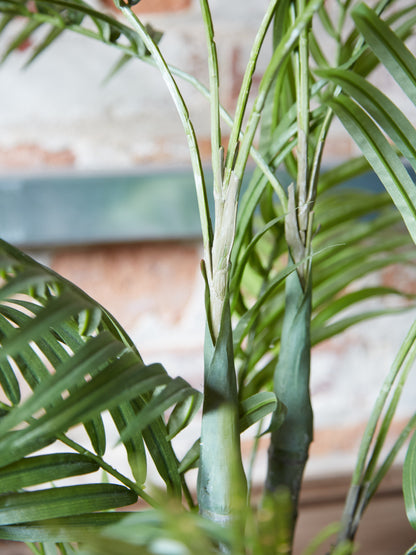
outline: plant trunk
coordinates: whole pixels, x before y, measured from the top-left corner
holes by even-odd
[[[204,400],[201,434],[200,457],[198,480],[198,501],[201,514],[206,517],[225,526],[237,523],[246,503],[246,481],[241,459],[237,391],[229,303],[227,298],[224,306],[219,333],[215,346],[208,328],[206,334],[204,357],[205,361]]]
[[[277,421],[278,417],[273,418],[271,440],[268,455],[268,472],[266,482],[266,491],[272,494],[282,489],[289,490],[292,503],[292,543],[297,514],[298,499],[304,470],[307,461],[309,448],[313,435],[313,416],[310,398],[309,384],[310,370],[310,328],[311,306],[311,280],[309,276],[304,288],[296,271],[286,279],[286,305],[281,340],[280,354],[274,377],[274,391],[277,397],[285,406],[287,411],[282,425]]]

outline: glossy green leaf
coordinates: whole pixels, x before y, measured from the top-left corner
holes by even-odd
[[[169,382],[169,378],[161,365],[152,365],[144,368],[136,364],[135,358],[126,355],[116,361],[98,375],[77,390],[66,399],[50,408],[45,414],[22,430],[18,430],[0,439],[0,449],[4,449],[1,464],[6,464],[26,455],[36,449],[47,444],[60,433],[64,432],[70,427],[87,420],[101,411],[112,408],[121,403]]]
[[[317,311],[316,315],[312,318],[312,326],[320,326],[344,310],[354,305],[375,297],[380,298],[392,295],[409,299],[413,299],[414,295],[408,295],[394,288],[382,287],[366,287],[346,294],[334,300],[327,306]]]
[[[0,63],[4,63],[13,51],[17,49],[40,27],[41,23],[34,21],[28,21],[26,25],[21,29],[8,46],[1,58]]]
[[[343,91],[355,99],[387,133],[407,160],[416,168],[416,131],[414,127],[394,103],[378,89],[363,78],[350,71],[341,70],[333,69],[335,70],[321,71],[316,72],[322,77],[328,78],[333,82],[342,87]]]
[[[171,439],[184,429],[197,413],[201,407],[202,401],[202,394],[196,394],[196,393],[186,398],[175,406],[168,420],[167,426],[168,432],[168,439]]]
[[[125,25],[107,13],[103,13],[94,9],[81,0],[37,0],[35,9],[31,9],[30,4],[27,0],[18,3],[13,0],[3,0],[1,9],[2,13],[8,13],[25,18],[29,21],[21,32],[12,37],[5,54],[4,59],[19,46],[23,40],[30,38],[35,31],[46,23],[53,28],[40,43],[35,47],[35,51],[28,63],[30,63],[51,46],[63,31],[68,30],[116,47],[129,56],[145,59],[149,54],[138,34],[131,28]],[[162,34],[148,26],[148,32],[156,43],[160,41]],[[91,20],[95,25],[95,30],[91,26]],[[119,36],[123,36],[124,40],[119,41]]]
[[[25,64],[26,68],[31,64],[62,34],[64,30],[63,28],[55,27],[50,30],[50,31],[45,37],[34,49],[29,59]],[[82,13],[81,16],[79,23],[81,23],[82,19]]]
[[[34,318],[22,329],[17,330],[3,341],[3,348],[0,352],[0,361],[7,356],[13,356],[31,341],[35,340],[42,336],[44,332],[48,332],[52,326],[77,315],[85,306],[85,302],[71,292],[67,291],[58,297],[52,299],[45,308],[38,313],[36,318]]]
[[[184,473],[191,469],[196,467],[196,464],[199,458],[200,452],[200,438],[193,443],[193,444],[183,458],[180,464],[178,469],[180,473]]]
[[[326,170],[323,169],[319,179],[319,192],[321,193],[338,185],[346,183],[347,181],[364,174],[370,169],[368,162],[365,157],[359,156],[337,165]]]
[[[36,520],[22,524],[6,525],[0,526],[0,539],[16,541],[38,542],[87,541],[101,532],[104,526],[113,525],[129,515],[131,513],[125,512],[99,512],[59,518],[55,518],[42,520]]]
[[[374,473],[368,489],[368,497],[371,501],[372,496],[376,493],[382,481],[385,477],[387,473],[392,467],[396,460],[397,456],[409,438],[409,436],[416,430],[416,413],[409,420],[402,430],[380,465]]]
[[[386,188],[399,211],[414,241],[416,241],[416,187],[393,148],[378,128],[360,107],[348,98],[340,97],[335,100],[330,101],[329,104],[333,109],[364,154]]]
[[[103,453],[105,446],[105,432],[98,412],[108,409],[112,412],[120,432],[147,405],[154,390],[171,381],[161,366],[146,367],[129,337],[112,316],[76,287],[53,272],[43,267],[7,243],[0,241],[0,266],[6,279],[5,286],[19,279],[20,273],[29,270],[35,275],[44,276],[53,293],[36,300],[8,298],[9,303],[0,306],[0,314],[4,313],[4,319],[0,318],[0,342],[18,350],[14,356],[14,361],[32,389],[36,389],[36,395],[31,396],[20,406],[14,407],[3,420],[3,432],[10,431],[0,441],[13,446],[3,464],[10,463],[54,441],[57,436],[78,422],[83,422],[98,455]],[[146,476],[146,458],[144,441],[160,475],[173,495],[180,496],[182,491],[181,477],[178,471],[179,465],[167,436],[168,432],[161,416],[162,409],[155,406],[153,410],[154,419],[143,432],[143,436],[136,434],[125,441],[128,461],[138,484],[142,484]],[[69,290],[71,295],[65,297],[71,305],[74,298],[82,320],[70,317],[66,322],[66,314],[74,312],[72,308],[60,315],[54,311]],[[31,327],[36,332],[17,337],[15,327],[26,329]],[[30,289],[31,285],[29,277],[18,289]],[[33,335],[38,337],[33,341],[41,352],[31,350]],[[38,326],[36,320],[43,317],[44,323]],[[91,320],[85,310],[95,315]],[[50,364],[57,371],[50,374]],[[92,331],[94,337],[87,337]],[[16,426],[23,428],[15,431]]]
[[[12,368],[10,365],[9,361],[6,359],[0,363],[0,384],[8,400],[13,404],[18,404],[20,400],[20,389],[18,381]]]
[[[389,71],[399,85],[409,97],[415,105],[416,103],[416,60],[404,43],[390,28],[390,27],[379,18],[373,10],[363,3],[356,6],[352,12],[352,16],[356,25],[375,54]]]
[[[367,310],[361,311],[357,314],[341,318],[333,323],[328,324],[324,326],[320,326],[312,327],[311,336],[311,341],[312,345],[315,345],[339,334],[348,329],[354,325],[367,320],[372,320],[379,317],[403,313],[405,310],[409,310],[413,307],[410,306],[406,307],[387,308],[376,310]]]
[[[28,267],[21,271],[18,275],[14,276],[14,279],[4,284],[0,290],[0,300],[8,299],[17,293],[26,293],[29,288],[35,287],[38,285],[43,285],[52,281],[52,277],[46,273],[40,268]],[[4,267],[4,263],[8,264],[6,259],[1,266]]]
[[[183,401],[190,396],[199,396],[198,392],[191,387],[186,381],[178,377],[168,383],[165,388],[154,396],[150,402],[143,408],[121,433],[121,440],[123,441],[137,433],[142,433],[143,429],[158,416],[163,413],[172,406]]]
[[[254,424],[269,414],[276,410],[278,403],[275,394],[271,392],[261,392],[242,401],[240,407],[240,433]]]
[[[77,476],[94,472],[99,469],[98,463],[83,455],[72,453],[58,453],[60,454],[43,455],[26,458],[0,469],[0,492],[7,492],[72,476]]]
[[[89,336],[96,332],[97,328],[101,321],[102,313],[100,307],[94,307],[94,308],[83,310],[80,314],[78,319],[79,327],[80,334]]]
[[[100,415],[96,415],[91,418],[91,420],[84,421],[83,424],[86,431],[91,442],[93,448],[96,454],[100,456],[104,456],[106,449],[106,437],[104,425],[102,419]]]
[[[403,468],[403,491],[406,513],[408,519],[412,527],[416,530],[416,433],[414,433],[407,450]]]
[[[129,438],[123,441],[122,442],[126,449],[129,465],[136,482],[140,485],[145,483],[147,472],[147,466],[145,449],[142,434],[137,432]],[[119,432],[121,434],[131,421],[135,420],[136,413],[130,403],[122,403],[121,405],[111,410],[110,413]]]
[[[132,504],[137,501],[137,495],[125,487],[113,484],[88,484],[90,485],[72,486],[29,492],[6,494],[0,497],[0,526],[27,522],[73,515],[77,515],[94,511],[106,510]]]
[[[121,354],[124,350],[124,346],[118,342],[114,342],[109,333],[105,332],[85,343],[84,347],[62,365],[55,374],[48,376],[36,390],[36,394],[28,398],[25,403],[15,409],[5,418],[0,421],[0,436],[17,425],[26,420],[42,408],[55,405],[61,398],[61,394],[79,382],[79,378],[84,376],[88,373],[90,369],[104,365],[110,360]]]
[[[155,465],[160,475],[167,486],[168,491],[172,496],[180,498],[182,493],[182,487],[181,476],[178,470],[179,464],[173,449],[171,442],[167,440],[167,431],[165,423],[161,416],[153,421],[147,428],[143,430],[143,438]],[[133,402],[136,412],[139,412],[146,406],[142,398],[136,398]]]

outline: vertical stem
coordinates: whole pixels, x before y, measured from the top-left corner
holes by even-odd
[[[236,162],[234,166],[234,171],[240,179],[244,171],[260,118],[266,102],[268,93],[274,82],[276,76],[284,61],[296,45],[303,30],[307,28],[314,14],[323,2],[323,0],[311,0],[302,12],[298,16],[291,27],[287,31],[277,47],[275,49],[261,81],[258,94],[254,102],[239,151]]]
[[[154,61],[155,65],[159,70],[165,82],[169,92],[173,100],[185,132],[188,143],[195,183],[200,218],[204,249],[204,257],[208,275],[211,273],[211,253],[212,231],[207,196],[206,186],[202,166],[199,149],[194,129],[190,119],[188,110],[174,78],[167,64],[158,47],[148,33],[145,27],[127,4],[122,3],[118,3],[119,8],[130,22],[141,38],[151,54]]]
[[[290,491],[292,503],[292,541],[296,521],[298,500],[304,470],[313,433],[313,416],[309,388],[310,364],[310,326],[311,304],[311,282],[309,278],[305,291],[297,272],[293,272],[286,280],[286,300],[285,313],[281,338],[281,350],[274,378],[274,391],[279,400],[285,405],[287,412],[282,425],[272,432],[268,456],[268,471],[266,483],[266,490],[271,493],[277,492],[282,488]]]
[[[379,438],[384,441],[383,435],[385,426],[382,424],[377,437],[377,428],[394,383],[402,370],[402,376],[399,381],[398,396],[401,391],[401,379],[405,380],[415,357],[416,325],[414,321],[397,355],[378,395],[362,438],[343,514],[342,525],[338,538],[338,543],[348,539],[353,539],[357,530],[361,514],[365,507],[367,492],[372,473],[375,469],[372,459],[368,460],[372,444],[376,442],[374,454],[378,458],[377,450],[382,448],[376,444]],[[394,394],[391,402],[393,414],[398,400]]]
[[[303,29],[300,36],[298,52],[296,54],[297,69],[296,73],[297,87],[297,103],[298,107],[297,114],[298,139],[297,148],[298,157],[297,178],[298,212],[299,231],[303,242],[306,248],[306,236],[309,223],[309,219],[310,207],[307,202],[308,196],[308,179],[309,175],[308,166],[309,116],[309,72],[308,29]],[[298,13],[302,13],[304,9],[304,0],[298,0]]]
[[[219,90],[219,78],[217,52],[214,36],[214,30],[208,0],[200,0],[201,10],[203,18],[207,41],[208,50],[209,80],[211,119],[211,147],[212,165],[214,180],[214,194],[220,194],[222,186],[223,161],[222,159],[220,115]]]
[[[198,479],[198,500],[201,514],[206,517],[225,526],[235,523],[241,523],[240,519],[246,504],[246,481],[241,459],[237,391],[232,338],[232,332],[228,296],[227,296],[221,320],[221,324],[215,346],[207,329],[204,353],[205,364],[204,381],[204,401],[201,431],[200,456]]]
[[[310,105],[308,28],[303,26],[299,37],[298,48],[294,55],[297,103],[297,175],[296,190],[290,185],[288,192],[288,211],[285,224],[286,237],[289,253],[289,262],[299,264],[298,269],[287,277],[285,292],[285,311],[281,339],[281,348],[274,376],[274,391],[277,397],[285,406],[287,411],[283,423],[278,427],[277,417],[274,422],[276,429],[272,428],[271,441],[268,454],[268,470],[265,489],[272,494],[282,489],[289,491],[292,503],[292,515],[291,542],[292,546],[297,515],[299,495],[310,444],[313,437],[313,415],[309,391],[310,366],[311,274],[310,249],[312,222],[312,207],[309,201],[309,117]],[[303,15],[306,6],[304,0],[297,0],[296,4],[297,18]],[[291,553],[291,546],[287,553]]]
[[[228,184],[238,151],[238,147],[243,120],[251,88],[253,75],[255,70],[260,50],[264,41],[266,33],[269,27],[279,0],[274,0],[270,2],[266,12],[255,38],[243,79],[238,98],[234,121],[230,137],[225,170],[225,183]]]
[[[198,501],[201,514],[214,521],[226,526],[241,523],[239,517],[246,503],[246,482],[241,457],[237,389],[232,338],[232,332],[228,292],[230,256],[235,234],[237,203],[240,181],[233,173],[227,188],[223,181],[223,152],[221,141],[218,64],[213,25],[208,0],[200,0],[207,40],[210,84],[211,130],[212,162],[214,178],[215,224],[211,255],[211,269],[207,271],[207,284],[209,292],[209,302],[207,308],[207,317],[208,323],[204,348],[204,400],[201,431],[200,456],[198,479]]]

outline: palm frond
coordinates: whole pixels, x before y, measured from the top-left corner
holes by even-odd
[[[0,442],[3,455],[0,464],[0,489],[9,492],[2,496],[0,510],[0,537],[7,537],[5,526],[104,510],[134,503],[139,495],[151,503],[155,503],[142,489],[146,479],[146,446],[169,492],[181,496],[183,481],[164,418],[165,410],[173,408],[175,416],[169,432],[173,436],[188,423],[198,409],[201,395],[182,380],[172,380],[160,364],[145,364],[126,333],[108,312],[75,286],[5,242],[0,241],[0,383],[7,401],[1,403]],[[102,420],[104,411],[109,411],[119,432],[135,482],[112,469],[104,459],[107,432]],[[25,488],[71,476],[75,478],[102,468],[125,485],[105,484],[78,485],[43,489],[36,493]],[[78,444],[65,434],[79,423],[85,427],[95,452],[90,451],[88,445]],[[57,441],[76,451],[68,454],[33,455],[43,447],[50,446]],[[21,393],[20,385],[24,380],[32,391],[28,396]]]
[[[113,46],[122,52],[121,60],[111,71],[112,75],[116,72],[129,60],[134,57],[145,59],[149,54],[143,42],[135,31],[107,13],[103,13],[95,9],[82,0],[38,0],[34,2],[27,0],[1,0],[0,11],[3,15],[0,25],[0,34],[15,19],[23,20],[23,25],[18,25],[3,53],[2,59],[3,63],[21,44],[29,39],[35,44],[25,65],[30,64],[52,45],[64,31],[71,31]],[[157,44],[161,40],[162,33],[147,26],[147,30]]]

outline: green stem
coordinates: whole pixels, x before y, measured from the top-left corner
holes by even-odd
[[[195,182],[202,232],[204,251],[204,257],[208,275],[211,275],[211,252],[212,228],[207,197],[207,193],[200,155],[199,149],[194,129],[190,119],[188,110],[178,87],[168,66],[158,47],[149,34],[144,26],[128,5],[120,3],[119,8],[130,22],[151,54],[156,65],[160,72],[165,82],[173,100],[183,126],[188,142]]]
[[[250,149],[250,154],[257,166],[268,179],[279,199],[285,212],[287,208],[287,197],[284,188],[279,181],[266,161],[258,150],[252,145]],[[190,84],[204,96],[205,98],[210,99],[210,92],[199,80],[180,69],[174,66],[169,66],[170,71],[174,74]],[[223,120],[229,127],[233,128],[234,121],[230,114],[220,104],[220,115]],[[240,142],[243,138],[243,134],[240,130],[239,138]]]
[[[200,0],[201,9],[207,38],[209,71],[211,116],[211,147],[212,165],[214,180],[214,194],[219,194],[222,188],[223,172],[223,162],[221,154],[222,150],[221,143],[220,109],[219,96],[219,80],[217,52],[214,36],[214,30],[208,0]]]
[[[373,409],[367,424],[360,446],[342,518],[342,528],[338,537],[338,543],[354,538],[363,511],[368,503],[369,497],[370,478],[374,471],[378,456],[385,438],[386,429],[393,416],[404,381],[407,377],[416,354],[416,321],[411,327],[397,355],[378,395]],[[404,364],[402,375],[398,381],[397,394],[393,394],[393,398],[385,419],[376,440],[377,428],[388,398],[392,390],[393,386]],[[373,455],[367,464],[372,444],[375,440]]]
[[[309,176],[308,159],[309,127],[309,112],[310,96],[309,79],[309,64],[308,59],[309,55],[308,44],[308,29],[303,29],[300,36],[298,51],[295,57],[297,69],[296,74],[297,96],[297,116],[298,138],[297,151],[298,155],[297,182],[298,208],[298,214],[299,230],[303,240],[306,244],[306,235],[309,224],[309,216],[310,208],[307,203],[308,193],[308,180]],[[304,9],[304,4],[303,0],[298,0],[298,13],[302,13]]]
[[[238,147],[241,136],[242,124],[251,88],[253,75],[255,70],[259,54],[267,32],[273,17],[277,4],[279,0],[273,0],[269,5],[255,38],[244,75],[237,102],[234,120],[230,137],[225,170],[225,183],[227,184],[231,175],[238,151]]]
[[[201,431],[200,456],[198,479],[198,500],[201,514],[214,521],[226,526],[234,523],[238,523],[246,505],[246,481],[241,459],[237,389],[234,362],[231,321],[228,298],[227,296],[222,317],[220,329],[215,346],[207,329],[204,353],[204,401]]]
[[[268,469],[266,483],[266,490],[271,493],[277,493],[282,487],[290,492],[292,503],[292,540],[296,521],[298,500],[304,469],[307,461],[309,448],[313,434],[313,416],[310,398],[309,384],[310,370],[310,326],[311,304],[311,280],[309,279],[305,289],[299,278],[298,274],[295,270],[286,279],[286,304],[281,339],[281,349],[274,377],[274,391],[279,401],[285,405],[287,412],[282,424],[273,431],[273,425],[279,426],[278,416],[272,422],[272,431],[268,457]]]
[[[58,434],[57,439],[75,451],[93,460],[105,471],[134,492],[152,507],[157,507],[158,505],[156,501],[134,482],[119,472],[101,458],[69,438],[64,434]]]
[[[237,176],[241,178],[244,172],[249,154],[260,119],[263,110],[266,102],[268,93],[274,82],[277,74],[286,57],[293,49],[297,43],[302,32],[309,24],[314,14],[323,2],[323,0],[312,0],[297,18],[293,24],[288,30],[274,51],[270,62],[264,74],[259,87],[259,91],[254,103],[239,151],[234,170]]]

